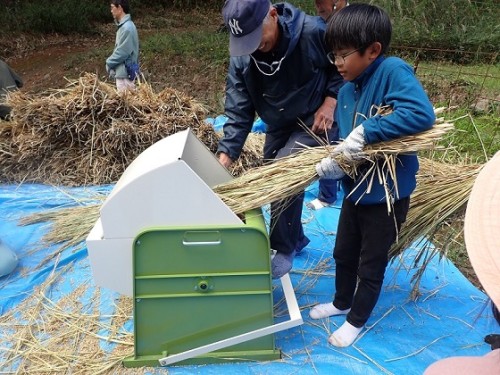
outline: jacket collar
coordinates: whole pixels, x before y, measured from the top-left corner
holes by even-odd
[[[131,20],[131,18],[130,14],[125,14],[119,22],[117,21],[115,21],[115,23],[118,28],[122,26],[126,22]]]
[[[264,54],[259,52],[258,50],[252,54],[255,59],[259,61],[275,61],[287,56],[294,50],[300,38],[304,24],[305,18],[305,13],[296,8],[292,5],[287,3],[280,3],[272,5],[276,8],[278,15],[278,27],[279,25],[280,38],[276,47],[270,52]]]
[[[352,81],[356,86],[364,86],[365,82],[368,80],[378,67],[385,59],[385,56],[381,55],[378,58],[372,62],[359,76]]]

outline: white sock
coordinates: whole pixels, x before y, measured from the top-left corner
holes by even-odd
[[[355,327],[346,321],[344,324],[329,337],[328,342],[333,345],[337,347],[346,347],[351,345],[355,340],[358,336],[361,331],[362,331],[362,327],[360,328]]]
[[[350,310],[351,309],[341,310],[337,309],[331,302],[329,303],[318,304],[311,309],[309,314],[312,319],[318,319],[325,318],[331,316],[342,315],[346,315]]]
[[[307,203],[306,206],[307,207],[312,210],[319,210],[325,207],[328,207],[329,205],[328,203],[324,202],[317,198]]]

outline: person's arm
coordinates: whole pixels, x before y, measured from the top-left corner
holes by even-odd
[[[323,104],[319,107],[314,116],[314,122],[312,127],[312,131],[316,134],[322,134],[326,132],[332,128],[335,108],[336,108],[337,101],[335,97],[326,96]]]
[[[430,129],[433,125],[435,121],[435,116],[433,107],[421,84],[415,76],[411,67],[406,64],[401,64],[390,71],[386,83],[387,87],[383,105],[389,106],[392,111],[390,114],[382,116],[373,116],[363,121],[362,125],[364,129],[364,138],[367,144],[390,140],[424,131]]]
[[[21,88],[23,85],[23,81],[21,77],[9,66],[9,70],[12,77],[15,82],[17,88]]]
[[[338,93],[344,82],[343,78],[338,72],[336,66],[330,63],[327,57],[328,51],[324,41],[325,29],[325,23],[318,20],[316,33],[311,36],[311,41],[314,45],[318,60],[317,64],[320,69],[324,69],[327,76],[327,80],[324,91],[325,100],[315,113],[312,131],[317,134],[322,134],[327,131],[330,130],[333,124],[334,113],[336,106]]]
[[[228,119],[223,128],[224,134],[223,138],[219,142],[218,148],[219,160],[223,165],[228,166],[238,158],[248,135],[251,130],[255,114],[255,110],[242,75],[243,67],[240,65],[243,58],[231,58],[226,85],[225,114]]]
[[[117,66],[124,63],[130,57],[134,50],[133,43],[133,35],[131,30],[122,26],[123,30],[120,30],[118,39],[117,39],[115,48],[111,56],[107,57],[106,64],[109,69],[116,69]]]

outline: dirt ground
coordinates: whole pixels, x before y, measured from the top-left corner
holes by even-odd
[[[42,38],[26,36],[21,36],[17,40],[10,43],[7,41],[0,42],[0,46],[4,46],[4,54],[8,55],[5,60],[16,72],[20,74],[24,82],[23,90],[29,92],[37,92],[64,87],[68,82],[66,78],[71,79],[77,78],[83,71],[95,71],[94,61],[88,61],[80,66],[73,66],[67,62],[77,54],[82,53],[92,48],[97,43],[103,43],[102,37],[88,38],[53,35]]]

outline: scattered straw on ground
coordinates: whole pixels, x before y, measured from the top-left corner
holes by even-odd
[[[69,270],[71,264],[54,273],[26,299],[14,309],[0,317],[0,358],[2,370],[14,374],[38,374],[47,375],[68,373],[81,375],[112,374],[142,374],[146,372],[146,368],[128,370],[122,367],[121,362],[125,356],[133,355],[133,334],[123,330],[123,323],[131,319],[133,301],[129,298],[122,298],[116,302],[113,315],[102,315],[99,310],[101,296],[98,289],[90,291],[88,282],[76,287],[73,291],[54,302],[50,297],[53,289],[58,287],[60,276]],[[103,345],[109,347],[103,350]],[[87,297],[92,292],[91,298]]]

